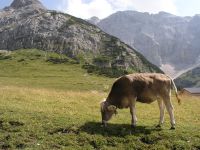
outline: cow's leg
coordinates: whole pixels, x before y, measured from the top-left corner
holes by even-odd
[[[166,96],[164,99],[164,101],[165,105],[170,117],[171,127],[171,129],[175,129],[175,121],[174,114],[174,110],[173,106],[171,102],[170,96]]]
[[[160,116],[159,123],[157,126],[157,127],[161,127],[161,126],[164,122],[164,114],[165,106],[163,102],[163,100],[159,99],[157,100],[160,112]]]
[[[136,110],[135,106],[136,102],[136,98],[129,98],[130,103],[130,107],[131,119],[131,126],[134,128],[136,125],[137,119],[136,114]]]

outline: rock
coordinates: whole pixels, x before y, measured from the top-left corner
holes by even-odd
[[[95,25],[97,25],[100,21],[100,19],[98,17],[94,16],[89,19],[87,21]]]
[[[14,8],[15,9],[26,8],[24,7],[30,6],[35,8],[36,9],[45,9],[45,8],[39,0],[15,0],[11,3],[10,7]]]

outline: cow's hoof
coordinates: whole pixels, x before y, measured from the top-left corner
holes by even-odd
[[[169,129],[171,130],[175,130],[175,127],[173,126]]]
[[[156,124],[156,128],[161,128],[161,125],[159,123],[157,126]]]
[[[101,127],[105,127],[103,128],[107,127],[107,124],[106,123],[102,123],[101,126]]]
[[[136,125],[131,125],[132,130],[133,129],[136,129]]]

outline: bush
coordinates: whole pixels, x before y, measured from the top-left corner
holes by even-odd
[[[18,62],[22,62],[26,60],[22,58],[23,59],[19,59]]]
[[[2,54],[0,54],[0,60],[12,59],[11,58],[11,56],[6,56]]]
[[[66,58],[61,59],[59,58],[58,58],[51,57],[46,60],[49,62],[53,62],[51,63],[57,64],[66,63],[70,61]]]
[[[83,64],[82,68],[86,69],[88,73],[95,73],[101,75],[103,75],[109,77],[114,77],[112,78],[118,77],[123,75],[128,74],[128,71],[127,71],[123,69],[115,68],[111,68],[99,67],[94,65],[88,64],[84,65]]]
[[[93,59],[94,64],[95,63],[109,63],[110,62],[110,58],[106,56],[99,56]]]

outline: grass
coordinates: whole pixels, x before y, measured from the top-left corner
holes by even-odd
[[[59,64],[55,64],[50,62],[46,62],[41,52],[36,50],[31,50],[27,51],[21,50],[9,54],[10,58],[2,59],[0,61],[0,149],[92,149],[181,149],[200,149],[200,103],[199,98],[193,97],[182,97],[183,100],[182,105],[179,106],[174,96],[172,97],[175,110],[175,114],[177,125],[176,130],[169,130],[170,127],[168,114],[166,112],[166,120],[164,125],[161,129],[155,128],[158,121],[159,113],[156,102],[150,105],[137,103],[138,127],[134,130],[130,128],[130,115],[128,109],[119,110],[119,114],[111,120],[107,128],[102,128],[100,124],[100,115],[99,104],[102,99],[107,96],[110,87],[114,79],[94,75],[90,75],[78,65],[70,62]],[[17,61],[23,59],[23,61]]]
[[[63,90],[86,90],[90,89],[95,90],[107,90],[109,85],[112,83],[112,80],[108,78],[105,78],[101,76],[89,75],[86,70],[82,69],[79,64],[74,64],[73,60],[69,60],[65,63],[53,63],[50,61],[45,60],[48,59],[43,52],[36,50],[18,50],[20,51],[15,51],[9,54],[10,59],[0,60],[0,81],[1,85],[13,85],[21,87],[25,86],[26,87],[36,87],[49,88]],[[54,53],[49,53],[48,56],[50,59],[54,58],[54,60],[58,59],[60,56]],[[65,56],[61,56],[65,59]],[[5,56],[6,58],[9,56]]]

